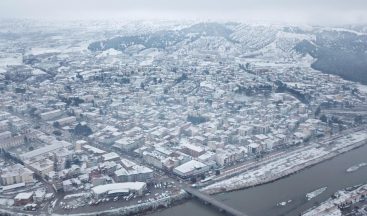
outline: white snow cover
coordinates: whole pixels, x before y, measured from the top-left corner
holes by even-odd
[[[14,199],[17,200],[29,199],[33,196],[33,192],[28,192],[24,193],[20,193],[16,195]]]
[[[117,153],[113,152],[109,152],[111,153],[107,153],[101,156],[103,157],[105,161],[112,160],[120,157]]]
[[[298,150],[281,154],[281,157],[276,157],[272,160],[268,161],[255,169],[248,170],[238,175],[210,185],[204,188],[205,191],[221,188],[232,189],[256,185],[259,183],[269,181],[266,179],[272,179],[273,177],[280,176],[284,173],[293,173],[306,165],[311,163],[312,160],[319,160],[336,151],[359,142],[365,141],[367,138],[367,134],[365,130],[362,130],[345,136],[339,138],[334,140],[334,145],[331,147],[327,145],[324,149],[325,144],[313,144]]]
[[[97,194],[101,194],[105,193],[109,191],[116,190],[123,190],[125,189],[131,191],[129,190],[137,191],[142,190],[145,186],[146,188],[146,183],[142,182],[126,182],[124,183],[117,183],[102,185],[96,186],[92,188],[93,193]]]
[[[188,162],[181,165],[175,168],[178,171],[182,173],[187,173],[192,171],[198,168],[206,167],[207,165],[201,162],[194,160],[190,160],[192,161],[188,161]]]

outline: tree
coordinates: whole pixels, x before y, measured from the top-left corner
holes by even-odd
[[[62,132],[58,130],[54,131],[53,130],[53,134],[57,136],[61,136],[62,134]]]
[[[77,157],[75,157],[72,162],[73,164],[80,165],[81,163],[80,159]]]
[[[82,125],[79,123],[74,129],[74,131],[73,129],[74,134],[84,136],[88,136],[92,134],[93,133],[90,127],[86,125]]]
[[[327,117],[323,114],[320,118],[321,121],[326,123],[327,121]]]
[[[362,124],[363,120],[362,116],[361,115],[357,115],[356,117],[355,115],[354,122],[357,124]]]
[[[196,183],[197,180],[196,177],[191,177],[190,180],[192,183]]]
[[[195,125],[197,125],[208,121],[208,119],[202,116],[196,116],[188,115],[187,120],[188,121]]]
[[[318,116],[320,114],[321,110],[320,106],[318,106],[315,112],[315,116]]]
[[[56,122],[53,122],[53,126],[56,128],[60,128],[60,123],[58,121],[54,121]]]
[[[71,162],[68,158],[65,162],[65,169],[69,169],[71,166]]]

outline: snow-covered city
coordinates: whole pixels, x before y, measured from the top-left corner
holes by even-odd
[[[313,172],[325,163],[337,163],[349,154],[366,154],[367,134],[367,27],[363,25],[326,26],[307,24],[181,20],[68,20],[0,19],[0,215],[173,215],[164,211],[170,208],[181,208],[192,200],[214,210],[195,215],[227,214],[234,215],[367,215],[366,189],[367,178],[366,173],[367,157],[350,156],[350,162],[335,166],[341,179],[340,185],[328,185],[311,176],[302,193],[289,191],[285,194],[271,194],[272,201],[257,207],[241,207],[226,201],[220,196],[264,187],[293,178],[305,171]],[[330,174],[324,169],[323,174],[333,179],[334,172],[330,167]]]

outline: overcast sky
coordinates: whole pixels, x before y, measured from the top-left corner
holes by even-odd
[[[23,18],[86,19],[90,18],[97,19],[123,18],[138,19],[187,19],[248,21],[284,22],[293,23],[322,24],[338,24],[361,23],[367,23],[367,0],[0,0],[0,18]]]

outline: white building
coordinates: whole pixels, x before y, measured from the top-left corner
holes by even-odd
[[[76,117],[74,116],[70,116],[68,117],[62,118],[55,121],[57,123],[61,126],[63,126],[76,122]]]
[[[191,160],[191,161],[185,163],[173,169],[173,172],[177,175],[183,178],[186,178],[199,175],[208,171],[209,171],[209,166],[201,162],[195,160]]]
[[[34,163],[32,160],[25,161],[25,164],[26,162],[28,168],[34,171],[35,173],[44,178],[44,177],[48,176],[49,173],[54,170],[54,162],[46,158],[44,158],[40,160],[37,159]]]
[[[54,152],[63,148],[71,148],[72,146],[72,144],[68,142],[64,141],[52,140],[53,144],[42,147],[26,153],[21,154],[20,157],[23,160],[28,160],[34,157],[36,157],[50,153]]]
[[[25,183],[29,183],[34,181],[34,172],[20,164],[15,164],[15,165],[8,167],[5,168],[1,170],[1,174],[0,176],[2,185],[10,185],[24,182]]]
[[[40,114],[41,119],[45,121],[47,121],[53,119],[62,115],[63,115],[63,112],[60,110],[55,110],[46,112]]]
[[[138,142],[129,138],[125,137],[124,138],[117,140],[113,146],[121,150],[126,151],[132,151],[137,148],[138,148]]]
[[[126,159],[121,159],[122,164],[122,168],[114,172],[115,176],[115,180],[118,182],[136,182],[134,181],[146,182],[152,179],[153,177],[153,170],[147,167],[139,165],[131,161]]]
[[[126,182],[124,183],[116,183],[101,185],[96,186],[91,189],[94,196],[98,197],[105,196],[112,193],[118,193],[122,192],[135,193],[141,196],[146,189],[146,183],[142,182]]]

